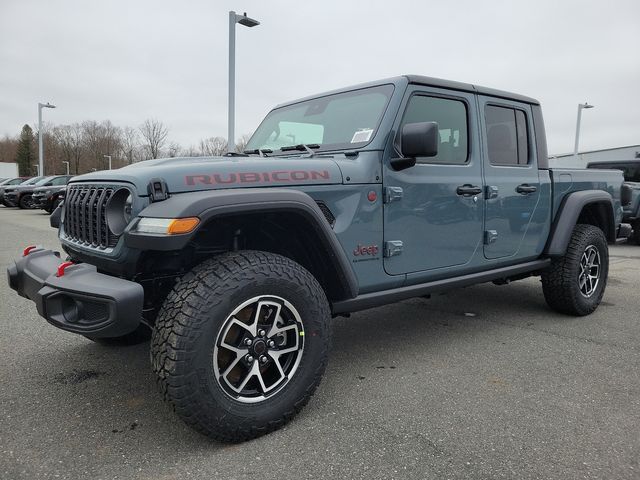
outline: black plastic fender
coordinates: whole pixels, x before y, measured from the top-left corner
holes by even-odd
[[[552,225],[549,239],[545,248],[545,253],[550,256],[561,256],[565,253],[571,237],[573,230],[584,207],[591,204],[600,204],[605,206],[608,225],[606,229],[603,229],[608,241],[615,242],[616,238],[615,217],[613,200],[610,194],[602,190],[585,190],[567,194],[562,202]]]
[[[152,203],[139,213],[137,217],[164,218],[198,217],[201,221],[196,229],[188,234],[166,235],[139,233],[135,231],[136,222],[132,222],[125,232],[125,243],[128,247],[143,250],[157,250],[166,251],[183,249],[198,232],[199,228],[213,218],[243,213],[270,212],[294,212],[302,216],[312,227],[330,256],[327,260],[333,265],[346,298],[354,298],[358,292],[357,280],[345,252],[316,202],[307,194],[298,190],[279,188],[253,188],[243,189],[214,190],[175,194],[166,200]]]

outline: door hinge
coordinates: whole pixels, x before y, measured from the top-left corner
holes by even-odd
[[[383,203],[390,203],[394,201],[402,199],[403,195],[403,191],[402,187],[391,187],[389,186],[384,188],[383,193]]]
[[[151,202],[154,202],[166,200],[169,196],[168,187],[164,179],[160,178],[152,178],[147,187],[148,192]]]
[[[384,242],[384,257],[390,257],[398,255],[402,253],[403,249],[403,242],[400,240],[393,240]]]
[[[485,245],[489,245],[495,243],[498,237],[498,232],[495,230],[486,230],[485,233],[484,243]]]

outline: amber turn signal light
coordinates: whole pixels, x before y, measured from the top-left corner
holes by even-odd
[[[184,218],[173,219],[169,225],[167,229],[167,234],[183,234],[188,233],[194,230],[199,223],[199,219],[196,217],[190,217]]]

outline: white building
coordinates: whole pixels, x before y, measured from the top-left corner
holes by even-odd
[[[640,145],[632,145],[630,146],[620,147],[605,149],[581,152],[576,157],[573,153],[569,154],[553,155],[549,157],[549,161],[550,167],[561,168],[586,168],[589,163],[596,162],[606,162],[623,161],[640,160]]]

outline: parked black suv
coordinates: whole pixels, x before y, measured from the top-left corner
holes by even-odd
[[[6,191],[4,199],[5,205],[12,207],[18,207],[22,209],[29,209],[34,208],[32,197],[32,195],[37,187],[48,187],[65,185],[72,176],[63,175],[65,176],[51,176],[43,177],[38,181],[32,184],[26,185],[19,185],[10,191]]]
[[[9,205],[5,201],[5,194],[14,190],[17,186],[34,184],[38,181],[44,177],[15,177],[0,184],[0,204],[8,207]]]
[[[32,194],[32,202],[33,208],[39,208],[44,210],[49,213],[52,213],[55,208],[57,207],[64,197],[64,193],[68,182],[73,176],[68,175],[55,178],[49,185],[34,188]]]

